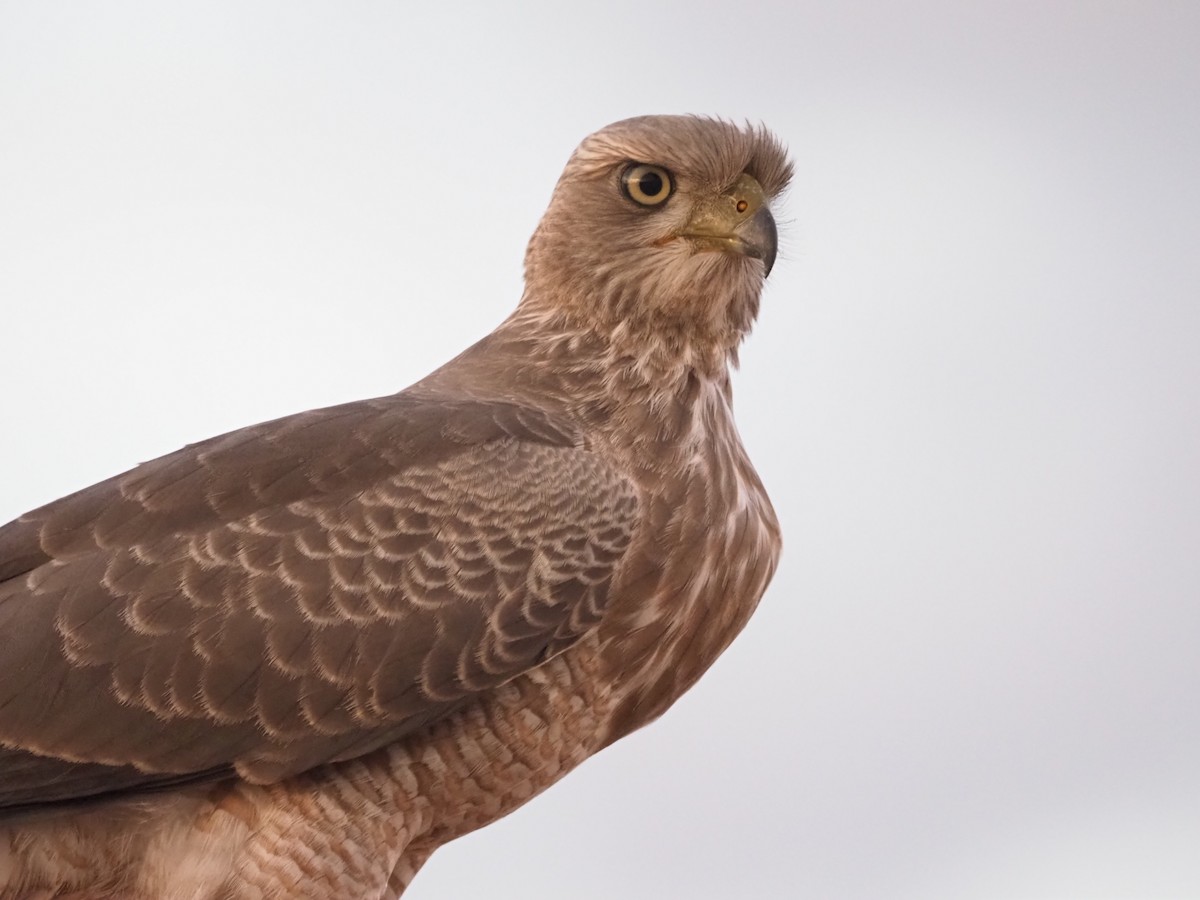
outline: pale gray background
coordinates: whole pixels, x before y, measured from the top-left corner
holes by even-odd
[[[289,412],[398,390],[491,328],[519,298],[522,252],[566,157],[584,134],[614,119],[647,112],[700,112],[766,122],[792,147],[798,175],[785,209],[786,243],[736,384],[739,424],[785,525],[785,559],[756,619],[705,680],[658,724],[617,745],[508,819],[438,853],[411,891],[412,898],[1200,898],[1200,353],[1200,3],[948,2],[442,5],[370,2],[0,2],[0,517],[5,518],[195,439]]]

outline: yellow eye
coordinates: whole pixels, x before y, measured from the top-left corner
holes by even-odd
[[[659,205],[666,201],[673,191],[673,185],[670,173],[662,167],[646,164],[632,164],[622,173],[622,184],[625,194],[632,200],[640,205],[649,207]]]

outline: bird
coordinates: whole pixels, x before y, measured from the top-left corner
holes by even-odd
[[[730,379],[777,255],[776,207],[793,173],[786,148],[765,126],[673,114],[624,119],[588,135],[571,155],[526,250],[524,290],[514,311],[491,334],[399,393],[290,415],[193,444],[20,516],[0,529],[0,896],[195,900],[398,898],[437,847],[511,813],[605,747],[658,718],[699,679],[751,619],[782,552],[778,518],[737,434]]]

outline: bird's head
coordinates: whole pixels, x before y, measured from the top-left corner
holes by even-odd
[[[569,160],[526,255],[526,292],[522,307],[582,319],[598,330],[732,354],[756,317],[763,282],[773,266],[777,249],[776,227],[771,207],[791,178],[791,165],[780,142],[763,128],[742,128],[724,121],[690,116],[647,116],[616,122],[586,138]]]

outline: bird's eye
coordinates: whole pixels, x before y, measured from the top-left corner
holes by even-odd
[[[674,189],[670,173],[662,167],[646,164],[632,164],[622,173],[622,186],[627,196],[637,204],[649,207],[660,205],[667,200]]]

